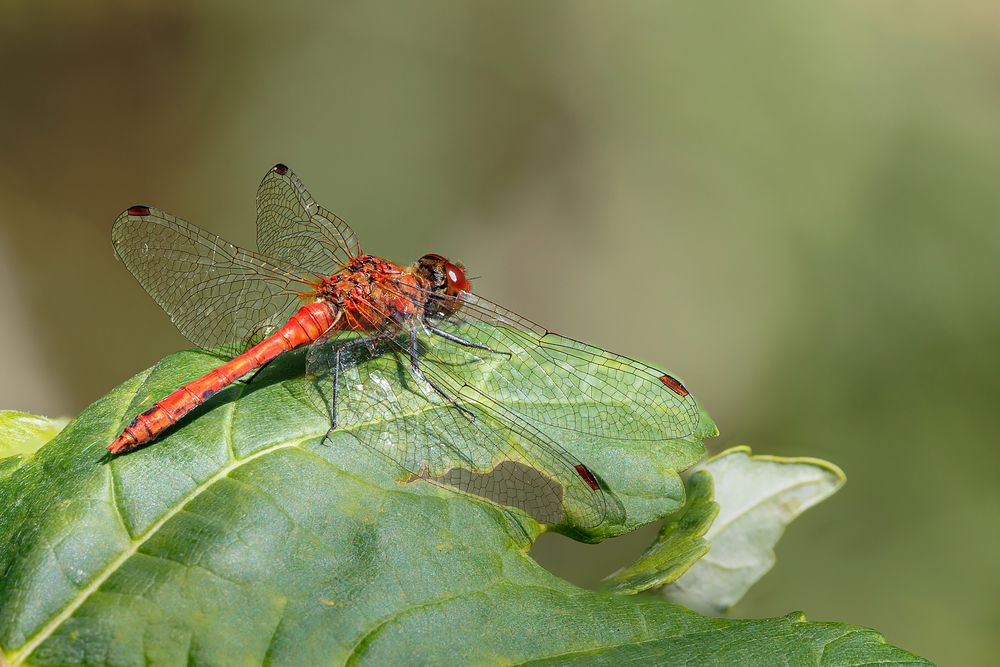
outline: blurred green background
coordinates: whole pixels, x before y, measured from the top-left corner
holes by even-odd
[[[0,406],[53,415],[74,414],[122,380],[187,344],[112,255],[108,232],[117,212],[136,202],[155,204],[240,243],[252,245],[255,185],[274,161],[292,164],[319,200],[353,223],[368,250],[406,262],[430,250],[465,260],[480,292],[562,332],[666,366],[683,377],[721,426],[712,450],[746,442],[759,453],[820,456],[844,466],[850,481],[841,493],[794,524],[778,548],[778,565],[734,611],[741,616],[777,615],[800,608],[814,620],[841,620],[875,627],[894,643],[945,664],[987,664],[1000,648],[1000,490],[995,422],[1000,391],[1000,223],[1000,8],[994,3],[914,1],[653,3],[271,2],[8,2],[0,3],[0,343],[6,349]],[[594,547],[546,536],[535,551],[546,566],[586,586],[639,552],[655,530]]]

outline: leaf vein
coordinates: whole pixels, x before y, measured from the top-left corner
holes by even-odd
[[[207,479],[153,524],[114,559],[83,589],[71,599],[64,609],[38,631],[16,652],[12,654],[9,667],[17,667],[23,663],[39,645],[47,639],[96,591],[164,525],[189,503],[218,481],[226,477],[235,470],[251,461],[279,450],[299,445],[311,437],[278,444],[259,450],[253,454],[229,464]]]

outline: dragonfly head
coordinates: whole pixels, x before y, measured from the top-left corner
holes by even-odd
[[[471,292],[471,285],[465,274],[464,267],[459,263],[453,263],[439,254],[426,254],[417,262],[416,273],[429,281],[432,289],[436,292],[452,297],[457,297],[461,291]]]

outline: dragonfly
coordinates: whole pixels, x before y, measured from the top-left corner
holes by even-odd
[[[615,442],[687,438],[695,434],[700,417],[696,401],[679,379],[643,363],[558,335],[474,293],[463,264],[431,252],[407,267],[364,252],[347,222],[319,205],[290,167],[277,163],[264,177],[257,190],[257,252],[246,250],[152,206],[134,205],[123,212],[113,225],[112,240],[117,256],[178,328],[193,344],[229,359],[201,377],[188,382],[135,416],[107,449],[115,456],[149,444],[218,392],[237,381],[252,382],[264,365],[293,350],[304,347],[307,376],[329,378],[329,434],[342,430],[398,464],[414,480],[424,480],[523,511],[540,522],[591,528],[609,519],[608,498],[600,477],[562,445],[584,434]],[[405,370],[406,388],[375,362],[390,356]],[[364,408],[359,424],[346,423],[341,414],[345,400]],[[567,410],[557,406],[589,406]]]

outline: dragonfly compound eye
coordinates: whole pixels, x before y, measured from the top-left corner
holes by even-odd
[[[464,268],[460,265],[445,262],[444,267],[447,283],[447,288],[446,293],[450,296],[456,296],[462,291],[471,291],[471,286],[465,274]]]

